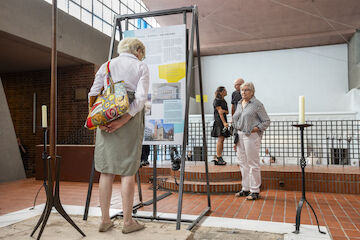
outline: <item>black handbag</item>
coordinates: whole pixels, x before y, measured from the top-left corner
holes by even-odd
[[[221,133],[223,133],[221,135],[225,137],[230,137],[231,135],[230,129],[226,127],[223,128]]]

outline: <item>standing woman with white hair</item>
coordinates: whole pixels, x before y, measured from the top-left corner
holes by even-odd
[[[241,84],[241,91],[242,99],[239,103],[237,108],[233,116],[233,119],[235,127],[238,132],[239,140],[235,143],[234,148],[237,153],[238,160],[239,160],[242,177],[242,190],[234,195],[238,197],[243,197],[247,196],[246,200],[257,200],[259,197],[261,181],[260,159],[259,155],[262,136],[264,132],[270,125],[270,120],[262,103],[254,96],[255,90],[253,83],[249,82]]]
[[[109,216],[109,211],[112,192],[112,186],[115,175],[121,175],[121,191],[124,220],[123,233],[128,233],[144,229],[144,225],[132,219],[132,211],[134,195],[135,181],[134,175],[138,171],[140,164],[143,137],[144,133],[144,105],[147,99],[149,84],[149,73],[148,66],[141,61],[145,58],[145,47],[142,42],[134,38],[126,38],[119,43],[118,50],[119,56],[103,64],[96,74],[94,82],[89,93],[89,105],[91,106],[103,87],[107,87],[107,67],[110,71],[114,83],[123,80],[129,97],[130,105],[129,112],[105,126],[100,126],[97,130],[94,156],[95,162],[95,169],[101,173],[99,183],[99,192],[100,204],[102,215],[102,221],[99,228],[99,232],[106,232],[114,225]]]

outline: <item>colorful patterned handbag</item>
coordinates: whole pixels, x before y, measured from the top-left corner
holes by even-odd
[[[88,116],[85,125],[85,127],[91,130],[95,129],[99,126],[104,125],[116,119],[129,111],[129,100],[125,86],[124,81],[121,81],[114,83],[112,79],[109,67],[110,61],[107,64],[107,86],[103,94],[97,96],[96,101],[92,104],[90,100],[90,108]]]

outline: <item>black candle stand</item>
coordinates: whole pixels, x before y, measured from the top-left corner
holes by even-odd
[[[323,234],[327,234],[326,233],[320,230],[320,228],[317,216],[313,208],[309,202],[307,201],[305,191],[305,171],[306,163],[304,151],[304,130],[306,127],[310,127],[313,125],[311,124],[293,124],[295,125],[291,125],[300,129],[301,143],[301,155],[300,164],[302,172],[302,196],[300,200],[297,208],[296,217],[296,230],[292,233],[298,234],[300,231],[300,221],[301,213],[304,202],[305,202],[309,205],[311,209],[314,214],[317,224],[319,232]]]
[[[45,207],[37,223],[30,236],[32,237],[40,225],[42,225],[39,232],[37,239],[38,240],[40,239],[49,217],[52,209],[54,207],[60,215],[68,221],[81,235],[85,237],[85,235],[77,225],[73,221],[68,214],[64,210],[60,200],[59,184],[60,168],[60,157],[56,155],[56,159],[53,159],[48,155],[46,150],[47,146],[47,128],[44,128],[44,150],[42,155],[44,166],[44,182],[43,184],[45,189],[46,195],[46,202]],[[56,161],[55,174],[55,189],[54,187],[54,183],[52,174],[52,170],[50,161]]]

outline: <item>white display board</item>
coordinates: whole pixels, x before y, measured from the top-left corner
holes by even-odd
[[[148,100],[145,106],[145,125],[144,144],[151,145],[182,145],[183,141],[186,95],[186,25],[176,25],[167,27],[133,30],[124,32],[124,38],[133,37],[137,38],[144,43],[146,50],[146,57],[144,61],[148,65],[150,74],[150,83]]]

